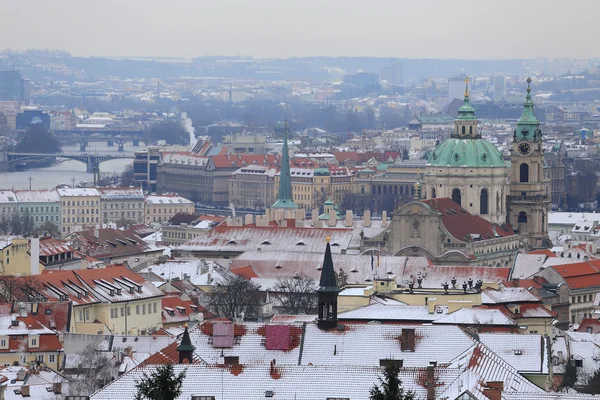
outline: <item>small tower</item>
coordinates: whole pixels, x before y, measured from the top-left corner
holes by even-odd
[[[291,177],[289,163],[288,137],[289,127],[287,121],[284,127],[283,126],[284,140],[282,151],[282,159],[280,172],[280,176],[277,200],[271,207],[271,209],[297,209],[298,205],[293,200]]]
[[[193,353],[195,350],[195,346],[192,345],[191,340],[189,334],[187,325],[186,325],[180,345],[176,349],[179,356],[179,364],[188,363],[192,363],[193,357]]]
[[[475,138],[480,138],[478,130],[477,119],[475,115],[475,110],[470,103],[469,96],[469,90],[468,86],[469,82],[468,76],[465,80],[465,91],[463,105],[458,110],[458,115],[455,121],[455,131],[453,135],[450,135],[454,138],[470,139]]]
[[[326,250],[323,263],[322,268],[319,286],[317,289],[318,299],[318,318],[317,325],[319,329],[325,330],[334,329],[337,325],[337,298],[340,291],[338,286],[333,264],[330,243],[330,239],[328,236],[327,241]]]

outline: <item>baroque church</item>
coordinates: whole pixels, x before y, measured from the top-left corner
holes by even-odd
[[[459,109],[454,131],[450,138],[439,144],[429,159],[424,183],[415,183],[415,201],[398,206],[394,211],[388,229],[373,238],[363,237],[360,250],[366,251],[370,249],[400,256],[427,256],[434,264],[461,263],[495,266],[509,266],[518,250],[552,247],[548,237],[548,216],[550,201],[550,180],[545,178],[541,127],[539,120],[535,117],[529,79],[523,111],[514,131],[511,147],[511,161],[506,161],[498,149],[481,137],[474,109],[470,103],[467,78],[463,104]]]

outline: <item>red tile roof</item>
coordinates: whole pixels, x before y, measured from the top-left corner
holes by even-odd
[[[39,303],[25,302],[21,302],[24,306],[29,316],[45,327],[61,332],[68,332],[70,329],[71,303],[67,301],[61,302],[43,302]],[[17,302],[0,303],[0,315],[6,315],[20,312],[19,311],[19,305]]]
[[[248,265],[246,266],[245,266],[233,269],[230,271],[233,273],[244,278],[244,279],[249,280],[252,278],[258,278],[258,276],[252,267],[252,266]]]
[[[149,250],[149,246],[143,240],[130,230],[101,229],[95,230],[88,230],[75,233],[74,246],[80,251],[88,255],[98,258],[123,257],[141,254]]]
[[[585,275],[569,277],[563,278],[570,289],[581,289],[591,287],[600,287],[600,274],[596,274],[590,275]]]
[[[203,313],[205,320],[215,316],[202,306],[196,306],[192,300],[184,300],[177,296],[167,296],[162,298],[162,322],[171,324],[174,323],[184,323],[190,320],[190,314]]]
[[[527,253],[527,254],[540,255],[545,255],[548,257],[556,257],[556,253],[555,255],[551,250],[547,249],[541,249],[537,250],[534,250]]]
[[[595,334],[600,333],[600,322],[598,319],[588,318],[584,318],[579,325],[578,329],[577,327],[577,332],[588,332],[588,328],[591,329],[591,333]]]
[[[64,242],[50,237],[40,238],[39,246],[40,248],[40,256],[49,256],[61,254],[70,252],[74,252],[73,248]]]
[[[514,231],[508,223],[502,226],[488,222],[488,221],[478,216],[472,215],[449,198],[435,198],[421,201],[442,214],[442,222],[447,231],[455,238],[462,241],[471,242],[476,240],[471,238],[470,234],[481,235],[481,239],[492,239],[496,237],[504,237],[514,235]]]
[[[141,363],[140,363],[139,367],[143,367],[149,365],[156,365],[175,364],[179,363],[179,354],[177,348],[180,343],[176,341],[158,352],[152,355]],[[200,363],[200,361],[194,353],[192,364]]]
[[[568,264],[563,264],[552,266],[553,269],[564,278],[588,275],[598,274],[600,271],[600,260],[592,260],[583,262]]]

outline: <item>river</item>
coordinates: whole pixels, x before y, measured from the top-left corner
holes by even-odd
[[[86,172],[86,165],[81,162],[73,160],[65,160],[61,162],[46,168],[31,169],[0,174],[0,189],[29,189],[30,185],[29,178],[32,178],[31,183],[31,189],[51,189],[61,184],[66,184],[71,185],[74,178],[78,182],[84,181],[93,182],[93,174]],[[109,147],[106,142],[93,142],[88,145],[87,150],[83,152],[79,150],[79,144],[69,145],[63,145],[62,150],[69,153],[112,154],[132,154],[136,151],[140,151],[145,148],[144,144],[140,142],[140,146],[134,147],[131,142],[126,143],[124,147],[124,153],[117,152],[117,146]],[[100,171],[101,175],[105,174],[122,173],[126,166],[133,163],[133,159],[117,159],[104,162],[100,164]]]

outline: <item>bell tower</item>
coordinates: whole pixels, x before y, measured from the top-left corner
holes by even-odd
[[[542,144],[542,132],[540,126],[540,122],[536,117],[533,111],[533,102],[531,98],[531,79],[527,78],[527,93],[522,114],[513,133],[513,139],[511,149],[511,159],[510,192],[507,205],[508,213],[508,220],[514,228],[521,234],[527,234],[526,243],[533,248],[545,248],[548,244],[548,216],[550,200],[550,194],[549,190],[550,182],[544,175],[544,152]]]
[[[450,137],[457,138],[467,139],[482,138],[478,131],[477,119],[475,115],[475,110],[470,103],[469,88],[468,86],[469,82],[469,78],[465,77],[465,90],[463,104],[458,110],[458,115],[455,121],[455,132]]]

